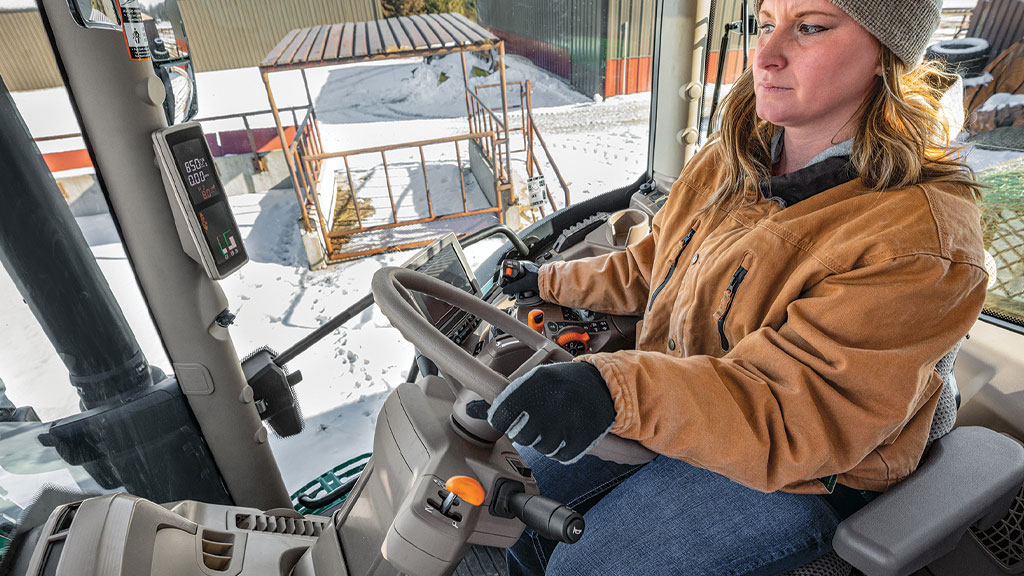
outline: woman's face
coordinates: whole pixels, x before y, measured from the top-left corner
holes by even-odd
[[[833,131],[829,136],[836,135],[858,111],[882,71],[879,61],[880,44],[871,34],[844,12],[827,0],[764,0],[758,13],[761,31],[757,44],[753,70],[757,113],[760,118],[788,129],[810,129],[816,131]]]

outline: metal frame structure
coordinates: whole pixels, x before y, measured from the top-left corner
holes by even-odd
[[[377,230],[491,212],[497,213],[500,222],[504,222],[502,194],[512,189],[509,149],[509,111],[505,70],[504,42],[487,30],[458,13],[419,15],[370,21],[317,26],[290,31],[271,51],[259,67],[302,215],[306,232],[317,232],[329,262],[426,244],[429,240],[340,254],[333,248],[331,239]],[[305,69],[358,62],[452,54],[461,54],[470,130],[469,135],[327,154],[321,144],[319,129],[305,73]],[[389,179],[388,192],[392,199],[392,224],[365,227],[357,215],[358,227],[338,232],[329,231],[316,191],[323,161],[332,158],[345,158],[346,164],[349,157],[361,154],[379,153],[386,169],[387,164],[386,151],[404,148],[418,148],[425,172],[424,147],[437,144],[454,143],[458,155],[458,142],[472,140],[482,150],[494,173],[495,183],[495,207],[470,212],[464,201],[464,212],[437,216],[430,201],[429,183],[425,180],[430,217],[408,221],[398,221]],[[497,51],[502,103],[501,116],[484,106],[489,117],[487,128],[475,127],[473,101],[483,104],[470,89],[464,53]],[[269,79],[271,73],[290,70],[301,70],[310,111],[291,143],[287,141]],[[465,197],[465,182],[461,179],[462,191]],[[353,203],[358,204],[350,185]],[[309,217],[312,211],[316,211],[316,218]]]

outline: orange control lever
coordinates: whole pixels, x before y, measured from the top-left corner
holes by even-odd
[[[447,480],[445,487],[446,490],[456,495],[464,501],[474,506],[479,506],[485,501],[485,492],[483,487],[476,479],[466,476],[455,476]]]
[[[535,331],[539,333],[543,333],[545,317],[544,311],[539,309],[533,309],[528,314],[528,326]]]
[[[569,332],[557,337],[556,343],[560,346],[565,346],[567,343],[575,341],[582,342],[584,346],[584,352],[589,348],[589,343],[590,337],[588,332]]]

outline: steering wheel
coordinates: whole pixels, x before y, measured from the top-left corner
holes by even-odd
[[[483,300],[456,287],[425,274],[402,267],[385,267],[375,273],[371,282],[371,289],[376,303],[395,328],[425,356],[435,363],[445,376],[490,402],[513,381],[536,367],[549,361],[570,361],[574,358],[554,342]],[[452,341],[426,319],[413,302],[410,291],[429,296],[470,313],[513,336],[533,351],[532,355],[507,378],[478,360]],[[609,434],[588,453],[610,461],[627,464],[637,464],[649,462],[657,455],[637,442]]]

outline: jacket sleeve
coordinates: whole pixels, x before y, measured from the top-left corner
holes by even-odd
[[[938,393],[932,373],[935,364],[974,325],[985,299],[987,275],[979,267],[924,254],[896,258],[825,278],[787,306],[787,321],[778,330],[764,327],[746,335],[724,357],[696,356],[680,358],[657,352],[627,351],[578,357],[597,366],[608,383],[617,413],[612,433],[638,441],[654,451],[712,470],[747,486],[764,491],[775,491],[787,485],[849,471],[897,432]]]
[[[652,222],[652,232],[641,241],[623,251],[567,262],[557,262],[545,265],[541,268],[538,279],[541,298],[545,301],[609,314],[642,316],[650,291],[652,269],[663,215],[667,210],[661,210]]]

